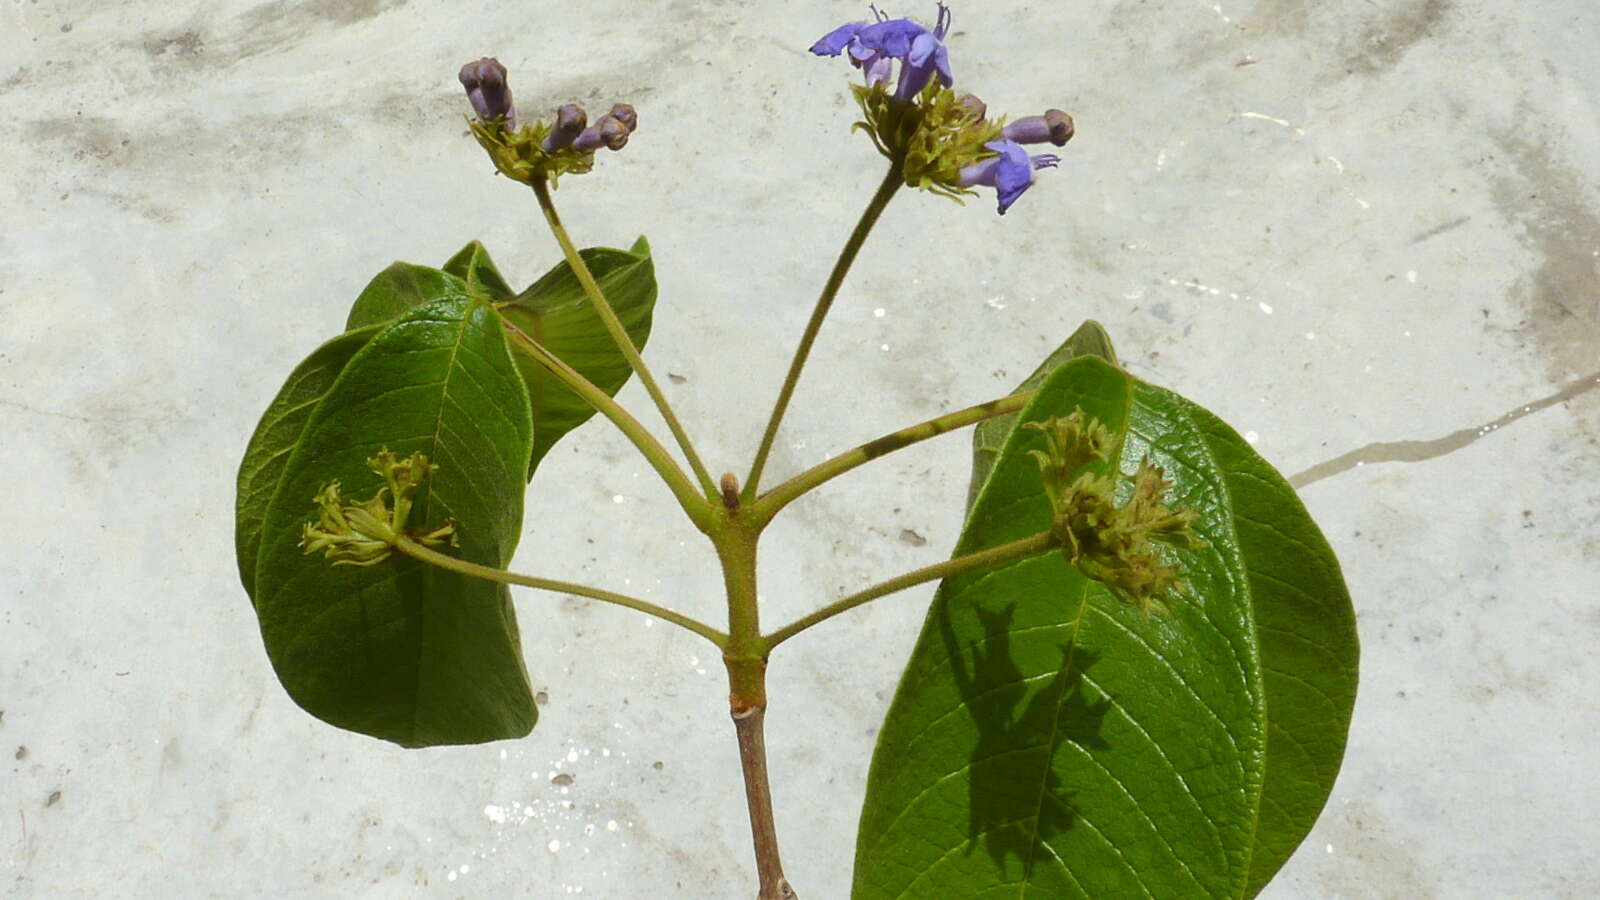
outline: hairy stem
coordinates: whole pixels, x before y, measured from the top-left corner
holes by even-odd
[[[703,530],[708,526],[711,506],[706,497],[699,493],[671,455],[648,430],[609,395],[509,321],[504,321],[511,338],[525,348],[534,360],[609,419],[630,439],[667,485],[691,520]]]
[[[764,494],[750,507],[750,514],[759,521],[767,521],[793,500],[826,482],[872,460],[924,440],[991,418],[1015,412],[1023,408],[1034,396],[1032,391],[1007,396],[943,415],[880,437],[823,462],[785,481]]]
[[[767,424],[744,488],[743,498],[748,502],[757,496],[759,481],[783,417],[815,340],[837,294],[849,270],[872,228],[891,199],[904,182],[903,165],[899,162],[894,162],[864,211],[841,252],[824,286],[806,326]]]
[[[548,224],[560,246],[567,261],[614,341],[651,397],[688,461],[706,496],[716,496],[718,491],[683,427],[651,372],[569,236],[553,204],[546,179],[537,177],[531,184]]]
[[[419,561],[462,574],[503,583],[519,585],[585,597],[642,612],[683,628],[707,639],[720,648],[726,646],[728,638],[726,634],[702,622],[640,599],[590,586],[520,574],[477,564],[438,552],[401,535],[395,539],[394,548]]]
[[[819,623],[876,599],[926,582],[959,574],[991,568],[1039,554],[1057,546],[1057,540],[1049,531],[984,550],[960,556],[906,573],[845,597],[774,632],[764,639],[764,647],[768,651],[797,634]]]

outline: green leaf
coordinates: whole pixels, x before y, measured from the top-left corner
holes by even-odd
[[[1326,799],[1341,760],[1356,685],[1357,643],[1350,601],[1332,552],[1288,484],[1227,426],[1189,400],[1137,380],[1097,356],[1083,356],[1055,369],[1019,420],[1038,421],[1084,409],[1118,436],[1112,461],[1125,480],[1147,453],[1174,483],[1169,501],[1198,512],[1193,529],[1207,544],[1199,550],[1169,551],[1181,566],[1190,594],[1146,619],[1053,551],[992,571],[952,577],[941,585],[888,714],[873,758],[857,847],[854,897],[1253,897],[1303,838]],[[956,553],[968,553],[1047,530],[1053,515],[1031,452],[1044,444],[1039,431],[1014,428],[974,506]]]
[[[562,262],[500,311],[512,323],[610,395],[615,395],[631,376],[631,367],[612,339],[568,264]],[[657,290],[649,245],[642,236],[629,251],[592,247],[579,253],[636,346],[642,349],[649,336]],[[520,351],[515,357],[527,385],[535,423],[535,442],[527,478],[558,439],[593,415],[596,410]]]
[[[353,330],[370,325],[386,323],[423,304],[441,297],[470,294],[467,283],[453,274],[434,268],[396,261],[372,279],[355,301],[347,319],[346,330]]]
[[[293,371],[263,416],[249,442],[237,478],[236,529],[236,552],[241,578],[247,591],[254,592],[255,565],[260,546],[261,526],[290,454],[314,411],[352,357],[382,329],[377,326],[369,326],[339,336],[319,347]]]
[[[443,271],[464,281],[478,294],[497,302],[511,299],[515,294],[498,271],[484,246],[474,239],[442,266]]]
[[[1074,333],[1044,360],[1012,393],[1019,393],[1036,389],[1053,372],[1061,365],[1080,356],[1096,356],[1114,365],[1119,364],[1110,336],[1100,324],[1093,320],[1086,320]],[[1006,439],[1017,422],[1018,412],[982,421],[975,427],[973,439],[974,451],[974,462],[967,505],[969,512],[993,466]]]
[[[501,568],[511,559],[521,529],[523,480],[532,443],[532,427],[524,389],[511,358],[502,321],[490,305],[463,292],[434,299],[403,314],[354,353],[312,409],[283,465],[262,519],[252,594],[269,657],[282,683],[298,704],[331,724],[412,747],[479,742],[526,735],[537,718],[507,587],[396,556],[372,568],[333,565],[298,548],[302,525],[315,517],[312,499],[328,481],[337,479],[349,499],[368,499],[383,483],[365,464],[384,447],[403,457],[421,451],[439,467],[416,494],[410,524],[424,530],[454,519],[458,524],[460,559]]]

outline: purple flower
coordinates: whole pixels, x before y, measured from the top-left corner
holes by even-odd
[[[901,60],[900,79],[893,96],[907,100],[914,98],[936,72],[944,86],[953,82],[947,50],[942,42],[950,23],[949,9],[940,3],[935,27],[932,31],[909,19],[890,19],[874,7],[875,21],[849,23],[833,30],[814,43],[810,49],[815,55],[836,56],[846,50],[853,65],[863,70],[869,85],[888,81],[893,60]]]
[[[948,51],[942,41],[949,28],[950,16],[949,9],[940,3],[936,28],[930,32],[926,31],[914,37],[910,44],[909,51],[903,58],[899,83],[895,92],[896,98],[909,100],[917,95],[936,72],[944,87],[949,87],[953,82],[948,56]]]
[[[1060,157],[1050,154],[1041,154],[1030,157],[1026,150],[1014,140],[1004,139],[985,143],[986,148],[996,151],[997,156],[961,169],[959,183],[961,187],[990,186],[997,188],[998,213],[1002,215],[1032,184],[1034,170],[1057,166]]]
[[[506,79],[507,69],[494,58],[483,58],[465,65],[460,69],[459,78],[480,121],[488,123],[503,116],[505,127],[509,130],[516,130],[516,113]]]

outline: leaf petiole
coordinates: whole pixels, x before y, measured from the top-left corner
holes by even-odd
[[[683,628],[707,639],[721,649],[729,641],[726,634],[697,620],[641,599],[585,585],[524,575],[473,563],[433,550],[402,534],[394,538],[393,545],[396,550],[422,562],[462,574],[508,584],[519,585],[580,596],[639,611]]]
[[[761,522],[768,521],[790,502],[826,482],[872,460],[924,440],[989,419],[1019,411],[1033,398],[1034,392],[1027,391],[1000,398],[942,415],[921,423],[903,428],[863,444],[816,465],[778,485],[759,497],[750,508],[752,517]]]
[[[810,627],[876,599],[926,582],[965,573],[990,569],[1049,551],[1058,545],[1057,539],[1049,532],[1045,532],[984,550],[959,556],[894,577],[857,593],[852,594],[775,631],[763,639],[764,651],[769,652],[783,642]]]

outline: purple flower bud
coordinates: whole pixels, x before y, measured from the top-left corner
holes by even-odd
[[[1049,142],[1057,146],[1064,146],[1074,135],[1074,124],[1072,118],[1066,113],[1058,109],[1050,109],[1044,115],[1024,117],[1006,125],[1003,131],[1003,138],[1023,144]]]
[[[612,115],[607,114],[583,131],[572,144],[573,148],[580,151],[591,151],[603,146],[614,151],[619,150],[627,144],[630,132],[624,123]]]
[[[556,119],[551,131],[541,142],[541,148],[548,152],[552,152],[572,143],[584,129],[587,123],[587,113],[579,106],[572,104],[560,106],[556,111]]]
[[[1037,169],[1055,167],[1059,162],[1059,157],[1048,153],[1030,157],[1018,142],[1003,139],[984,144],[988,148],[995,151],[1000,155],[961,169],[959,184],[964,187],[991,186],[996,187],[998,200],[998,213],[1002,215],[1033,184],[1033,172]]]
[[[960,96],[957,100],[958,105],[970,114],[972,118],[980,120],[986,117],[987,109],[986,104],[979,98],[973,94],[967,93]]]
[[[635,108],[631,105],[619,103],[613,106],[610,112],[611,116],[621,122],[628,130],[630,134],[636,130],[638,118]]]
[[[503,117],[506,128],[516,129],[516,114],[507,81],[507,70],[494,58],[483,58],[465,65],[460,69],[459,78],[467,92],[470,101],[479,120],[486,123]]]

